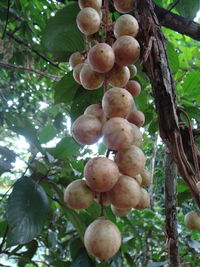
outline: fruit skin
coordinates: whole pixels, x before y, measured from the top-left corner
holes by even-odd
[[[81,84],[80,77],[80,73],[84,65],[86,65],[86,63],[81,63],[77,65],[76,65],[74,69],[73,70],[73,77],[76,82],[80,84]]]
[[[89,106],[85,109],[84,114],[90,114],[96,116],[101,122],[103,125],[106,121],[106,118],[102,108],[101,104],[93,104]]]
[[[200,214],[196,212],[192,211],[190,212],[185,215],[184,222],[187,228],[191,230],[200,230]]]
[[[111,209],[113,213],[115,216],[119,216],[120,217],[125,216],[129,213],[131,213],[129,212],[133,209],[132,208],[124,209],[120,209],[116,207],[113,205],[111,205]]]
[[[136,181],[137,181],[140,186],[141,186],[142,180],[142,178],[140,174],[136,175],[133,177]]]
[[[145,117],[143,112],[136,110],[132,110],[127,117],[127,120],[131,123],[135,124],[137,127],[141,127],[144,123],[145,121]]]
[[[79,143],[84,145],[88,145],[96,143],[101,136],[102,134],[102,124],[98,118],[92,115],[88,114],[89,115],[82,115],[76,119],[72,126],[72,135],[75,140]]]
[[[132,64],[133,65],[128,66],[130,73],[130,79],[133,79],[137,74],[137,67],[136,66]]]
[[[99,30],[101,21],[99,14],[95,9],[88,7],[84,8],[78,13],[76,20],[77,25],[79,29],[82,33],[86,35],[90,35],[95,33]]]
[[[130,123],[131,126],[133,130],[133,139],[131,144],[139,147],[140,145],[141,147],[142,142],[142,138],[143,138],[142,134],[139,129],[135,124]]]
[[[134,131],[131,125],[126,119],[118,117],[114,117],[110,119],[104,124],[102,131],[103,137],[103,142],[106,146],[107,148],[115,150],[124,149],[129,147],[133,141],[134,135]]]
[[[116,207],[120,209],[124,209],[133,208],[138,205],[141,195],[141,189],[139,185],[136,180],[129,176],[123,175],[121,175],[118,180],[114,187],[109,191],[109,197],[112,204]]]
[[[140,94],[141,90],[141,86],[138,82],[134,80],[130,80],[130,82],[129,80],[125,87],[133,97],[136,97]]]
[[[69,60],[69,64],[72,69],[73,69],[79,64],[84,63],[85,60],[83,55],[79,52],[78,51],[74,53],[70,56]]]
[[[88,7],[94,8],[95,10],[100,11],[102,4],[102,0],[79,0],[78,3],[80,8],[82,9]]]
[[[112,68],[110,72],[108,72],[108,81],[112,86],[119,87],[125,86],[130,78],[130,72],[128,67],[124,66],[119,66],[115,64],[113,68]]]
[[[102,107],[105,114],[107,118],[118,117],[126,117],[130,112],[133,108],[134,104],[134,101],[130,93],[126,90],[122,88],[116,87],[109,89],[104,95],[102,99]]]
[[[153,179],[152,175],[148,170],[144,169],[140,174],[142,178],[142,182],[141,185],[142,187],[147,186],[148,186],[152,183]]]
[[[118,12],[123,13],[127,13],[133,10],[134,8],[134,0],[113,0],[114,6],[114,7]]]
[[[115,61],[118,65],[123,66],[128,66],[135,63],[139,57],[140,55],[140,46],[138,42],[134,37],[128,36],[120,36],[114,43],[112,47],[114,51],[115,55]]]
[[[112,47],[105,43],[98,43],[89,50],[88,57],[88,61],[92,69],[97,72],[104,73],[108,72],[109,71],[113,68],[115,60],[115,56]]]
[[[88,208],[92,203],[94,200],[94,194],[88,186],[87,186],[85,181],[78,179],[80,180],[76,180],[70,183],[65,190],[64,195],[64,201],[68,207],[72,208],[73,209],[77,209],[79,210]]]
[[[126,35],[134,37],[136,36],[139,30],[139,26],[137,20],[132,15],[126,14],[121,16],[116,20],[116,21],[114,25],[114,34],[116,38],[120,37],[121,36]]]
[[[84,239],[84,243],[86,248],[89,253],[96,257],[100,259],[105,260],[115,255],[119,249],[121,244],[121,235],[116,225],[110,221],[105,219],[104,217],[100,217],[89,225],[85,232]]]
[[[150,206],[150,197],[147,191],[143,188],[141,188],[141,196],[139,202],[135,208],[135,209],[140,210],[144,209]]]
[[[84,64],[80,72],[80,80],[82,85],[85,89],[92,90],[97,89],[102,86],[104,79],[104,75],[100,73],[93,71],[89,65],[90,64]]]
[[[105,157],[96,157],[91,159],[86,163],[86,164],[84,168],[84,177],[85,175],[87,185],[94,191],[97,192],[105,192],[111,190],[114,185],[115,185],[119,178],[119,170],[115,162]]]
[[[120,172],[126,175],[133,177],[138,174],[141,174],[145,166],[146,159],[141,149],[136,146],[133,145],[128,148],[129,149],[119,150],[117,153],[115,157],[115,161],[119,168]]]

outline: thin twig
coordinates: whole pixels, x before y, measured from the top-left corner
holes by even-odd
[[[170,12],[172,9],[176,7],[176,6],[180,1],[181,0],[177,0],[170,8],[168,11]]]
[[[3,33],[2,35],[2,39],[4,39],[7,27],[9,18],[9,14],[10,4],[10,0],[8,0],[7,10],[6,17],[6,21]]]

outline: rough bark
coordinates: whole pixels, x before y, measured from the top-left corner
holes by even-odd
[[[137,0],[137,13],[135,14],[140,24],[140,33],[138,37],[141,45],[141,59],[143,64],[144,70],[147,74],[151,83],[157,111],[159,124],[160,133],[161,137],[168,147],[172,154],[173,158],[177,165],[178,170],[190,189],[193,197],[200,208],[200,196],[197,189],[196,184],[198,180],[197,176],[194,170],[194,163],[192,158],[191,145],[186,147],[184,141],[183,131],[180,128],[178,116],[178,109],[176,101],[176,91],[173,78],[169,66],[167,58],[165,42],[158,19],[154,11],[154,6],[151,0]],[[189,131],[185,125],[185,131]]]
[[[180,263],[179,262],[178,241],[177,223],[176,210],[176,186],[177,169],[175,163],[174,163],[170,152],[166,148],[165,155],[165,162],[164,166],[165,172],[165,204],[166,226],[167,244],[167,248],[169,257],[169,267],[178,267]]]

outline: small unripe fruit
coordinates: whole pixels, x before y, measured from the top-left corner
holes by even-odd
[[[105,43],[99,43],[91,48],[89,51],[88,56],[88,61],[90,65],[93,70],[98,72],[103,73],[110,71],[113,68],[115,60],[115,56],[112,47]]]
[[[196,212],[192,211],[193,212],[190,212],[185,215],[184,222],[187,228],[191,230],[200,230],[200,214]]]
[[[79,52],[76,52],[72,54],[69,59],[69,64],[72,69],[73,69],[79,64],[84,63],[85,60],[83,55]]]
[[[118,208],[123,209],[132,208],[136,206],[139,202],[141,195],[141,189],[138,183],[131,177],[125,175],[121,175],[118,180],[114,187],[109,191],[109,197],[112,204]]]
[[[86,182],[91,189],[96,192],[105,192],[110,190],[115,185],[118,180],[119,176],[119,170],[115,162],[107,158],[103,157],[97,157],[90,159],[86,164],[84,170],[84,175],[86,179]]]
[[[104,217],[101,217],[96,220],[90,224],[86,230],[84,237],[84,243],[86,248],[89,253],[98,258],[104,260],[110,258],[116,254],[120,247],[121,243],[121,235],[118,229],[115,224],[114,224],[110,221],[105,219]]]
[[[119,150],[115,157],[115,161],[119,168],[120,172],[126,175],[133,177],[138,174],[141,174],[145,166],[146,159],[141,149],[136,146],[132,145],[127,149],[123,150]]]
[[[133,79],[137,74],[137,67],[136,66],[132,64],[133,65],[128,66],[130,73],[130,79]]]
[[[132,15],[127,14],[120,16],[116,21],[114,27],[114,34],[116,38],[126,35],[134,37],[136,36],[139,30],[139,26],[137,21]]]
[[[141,185],[142,187],[147,186],[148,186],[152,183],[153,179],[152,175],[148,170],[144,169],[140,174],[142,178],[142,182]]]
[[[108,82],[113,86],[120,87],[125,86],[130,78],[130,72],[128,67],[124,66],[114,65],[114,66],[108,74]]]
[[[116,207],[113,205],[111,205],[111,209],[113,213],[115,216],[119,216],[120,217],[125,216],[129,213],[131,212],[132,208],[124,209],[120,209]]]
[[[127,13],[133,10],[135,5],[134,0],[113,0],[114,6],[114,7],[118,12],[123,13]]]
[[[90,65],[86,64],[85,63],[81,70],[80,75],[80,80],[82,85],[85,89],[92,90],[97,89],[102,86],[104,79],[104,75],[100,73],[96,72],[95,71],[91,69]]]
[[[137,127],[141,127],[144,123],[145,121],[145,117],[143,112],[136,110],[132,110],[127,117],[127,120],[131,123],[135,124]]]
[[[79,7],[82,9],[88,7],[90,7],[98,11],[100,11],[102,4],[102,0],[79,0],[78,3],[79,3]]]
[[[116,87],[109,89],[104,95],[102,101],[102,106],[105,114],[107,118],[116,117],[125,117],[129,114],[132,109],[134,105],[134,101],[130,93],[126,90],[122,88]]]
[[[135,209],[140,210],[144,209],[150,206],[150,197],[147,191],[143,188],[141,188],[141,196],[139,202],[135,208]]]
[[[96,143],[101,136],[102,134],[102,124],[98,118],[92,115],[88,114],[89,115],[82,115],[76,119],[72,126],[72,135],[75,140],[79,143],[85,145],[90,145]]]
[[[76,82],[80,84],[81,84],[80,77],[80,73],[84,65],[86,65],[86,63],[81,63],[77,65],[76,65],[73,71],[73,77]]]
[[[65,190],[64,195],[64,201],[68,207],[79,210],[88,208],[92,203],[94,199],[94,194],[88,186],[87,186],[85,181],[78,179],[80,180],[76,180],[70,183]]]
[[[130,93],[133,97],[136,97],[140,94],[141,90],[141,86],[137,81],[133,80],[130,81],[129,80],[125,87]]]
[[[86,35],[90,35],[95,33],[99,30],[101,21],[99,14],[95,9],[88,7],[86,8],[84,8],[78,13],[76,21],[79,29],[82,33]]]
[[[103,137],[103,141],[107,148],[115,150],[124,149],[129,147],[133,141],[134,131],[131,125],[126,119],[118,117],[114,117],[107,121],[104,125],[102,131]]]
[[[102,125],[106,122],[106,118],[102,108],[101,104],[93,104],[89,106],[88,106],[84,112],[84,114],[90,114],[95,116],[101,121]]]
[[[108,192],[104,192],[100,193],[95,193],[95,201],[97,201],[97,202],[102,204],[103,206],[107,206],[111,204],[109,197],[109,196]]]
[[[121,36],[114,42],[113,47],[112,45],[115,55],[115,62],[119,65],[124,66],[128,66],[135,63],[139,57],[140,55],[140,46],[138,42],[134,37],[128,36]]]

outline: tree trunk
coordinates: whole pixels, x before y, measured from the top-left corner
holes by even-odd
[[[165,204],[166,226],[167,244],[169,263],[169,267],[180,267],[179,262],[178,241],[177,222],[176,211],[176,200],[177,200],[176,196],[177,174],[177,169],[175,164],[173,161],[171,154],[166,147],[165,156]]]

